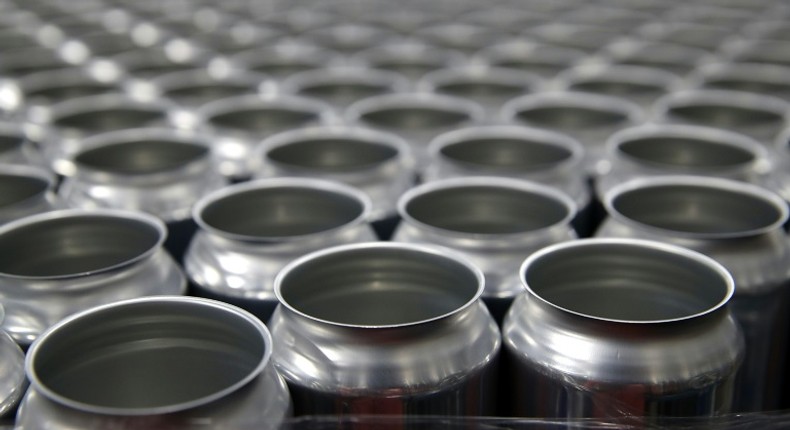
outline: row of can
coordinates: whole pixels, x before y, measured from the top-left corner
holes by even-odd
[[[786,6],[776,1],[711,0],[704,5],[657,1],[514,1],[495,8],[464,2],[440,2],[411,9],[379,2],[210,2],[0,1],[0,87],[3,150],[0,184],[7,201],[0,209],[0,302],[4,306],[2,387],[9,387],[0,411],[13,418],[17,403],[26,396],[16,420],[19,428],[252,427],[288,425],[289,416],[352,416],[351,426],[366,426],[365,415],[391,415],[393,427],[410,426],[415,415],[635,419],[622,425],[681,425],[678,419],[782,408],[786,374],[788,251],[788,137]]]

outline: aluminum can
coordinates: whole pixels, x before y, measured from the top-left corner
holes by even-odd
[[[782,65],[740,63],[726,63],[720,62],[706,65],[690,75],[687,79],[689,87],[712,90],[740,91],[781,98],[786,102],[790,101],[790,66]]]
[[[612,43],[599,53],[604,62],[615,64],[638,66],[663,70],[679,76],[683,76],[691,72],[697,67],[711,61],[714,55],[704,49],[696,48],[673,43],[632,38],[626,38]]]
[[[9,164],[0,164],[0,206],[0,225],[31,215],[50,211],[66,207],[64,203],[55,193],[54,188],[56,180],[53,174],[41,168],[32,166]]]
[[[234,181],[248,180],[252,175],[252,157],[255,146],[264,139],[279,132],[302,127],[325,124],[332,121],[335,114],[331,107],[315,99],[278,93],[272,93],[264,95],[249,95],[232,97],[214,101],[201,106],[197,111],[198,127],[214,139],[215,154],[219,159],[218,168],[221,174]]]
[[[419,79],[426,74],[435,70],[462,65],[467,58],[463,53],[450,49],[439,47],[417,40],[407,39],[409,40],[396,40],[367,49],[352,56],[351,61],[376,69],[396,72],[414,81]]]
[[[541,87],[543,80],[537,76],[523,71],[515,71],[510,69],[476,65],[470,65],[465,67],[457,67],[433,71],[423,76],[417,84],[419,90],[464,98],[476,102],[485,109],[488,118],[492,120],[498,119],[498,114],[503,105],[508,101],[514,98],[537,91]]]
[[[493,177],[470,177],[440,180],[418,186],[405,193],[398,202],[398,209],[402,220],[393,237],[393,241],[439,245],[453,249],[462,254],[484,272],[485,286],[482,299],[499,324],[513,300],[523,289],[518,278],[518,268],[526,256],[550,244],[575,239],[576,235],[570,223],[577,211],[573,201],[561,191],[532,182]]]
[[[142,127],[175,125],[177,111],[176,106],[166,100],[141,100],[120,94],[106,94],[76,98],[51,105],[51,119],[44,124],[44,133],[43,154],[52,170],[62,176],[69,176],[74,173],[75,167],[72,161],[73,156],[82,149],[85,138],[100,133]]]
[[[25,355],[19,345],[4,331],[0,329],[0,363],[3,363],[0,367],[0,421],[6,417],[13,417],[16,412],[17,406],[28,387],[28,382],[25,375],[24,366]],[[0,306],[0,323],[4,317],[4,311],[2,306]]]
[[[648,124],[618,131],[607,141],[606,156],[609,170],[599,178],[596,184],[596,191],[600,199],[612,187],[633,178],[682,174],[726,178],[766,186],[771,183],[776,167],[770,152],[765,149],[763,145],[747,136],[721,129],[702,126],[662,124]]]
[[[260,73],[232,70],[213,72],[205,68],[186,70],[164,74],[149,81],[158,97],[168,98],[183,107],[194,111],[204,104],[229,97],[257,94],[266,83],[269,78],[265,75]]]
[[[790,112],[790,104],[776,97],[740,91],[698,89],[681,91],[668,94],[656,101],[654,112],[656,122],[705,126],[725,129],[749,136],[771,149],[779,134],[788,124],[788,116]]]
[[[274,292],[275,275],[289,262],[309,252],[334,245],[375,240],[376,236],[368,222],[371,206],[369,198],[361,191],[346,185],[326,180],[302,178],[273,178],[246,182],[225,187],[203,197],[193,208],[193,217],[199,228],[185,253],[184,266],[193,288],[193,294],[231,303],[248,310],[264,321],[268,320],[278,302]]]
[[[427,147],[431,140],[440,134],[448,131],[480,122],[484,117],[484,110],[476,103],[461,98],[432,93],[415,92],[384,95],[367,98],[354,103],[345,110],[345,118],[350,125],[360,125],[394,133],[408,142],[415,159],[417,171],[419,175],[427,165]]]
[[[328,49],[317,46],[307,41],[298,39],[279,41],[263,47],[258,47],[237,53],[230,58],[232,62],[241,68],[265,74],[279,81],[293,74],[304,71],[323,68],[335,61],[339,54]]]
[[[10,119],[6,121],[0,120],[0,163],[6,164],[29,165],[45,168],[46,164],[40,147],[40,143],[36,141],[26,129],[24,125],[21,125]],[[2,92],[2,88],[0,88],[0,93]]]
[[[446,21],[435,23],[419,29],[413,35],[415,38],[429,44],[470,54],[472,54],[494,43],[502,37],[502,33],[497,29],[491,29],[484,26],[460,22],[455,22]]]
[[[291,413],[290,398],[284,381],[275,371],[271,359],[273,348],[270,334],[264,325],[253,316],[235,307],[219,302],[189,297],[147,297],[98,306],[70,316],[49,329],[33,344],[27,354],[25,366],[31,385],[18,411],[17,428],[80,429],[137,428],[209,429],[245,428],[276,429]]]
[[[283,80],[282,85],[284,91],[318,99],[323,101],[340,111],[357,101],[374,96],[408,91],[411,85],[408,79],[395,72],[352,66],[336,66],[296,73]]]
[[[0,301],[5,309],[5,318],[1,327],[21,345],[27,346],[45,330],[68,315],[93,306],[141,296],[184,294],[186,287],[185,276],[162,246],[167,232],[164,223],[151,215],[128,211],[63,209],[29,216],[0,226],[0,251],[6,256],[0,265]]]
[[[733,395],[733,381],[744,352],[743,337],[727,306],[734,289],[733,279],[722,266],[710,258],[684,248],[651,241],[628,239],[583,239],[549,246],[529,256],[518,273],[527,291],[517,298],[506,317],[503,332],[504,351],[510,360],[514,412],[515,416],[607,420],[631,417],[633,428],[662,426],[677,417],[709,417],[730,412]]]
[[[127,74],[139,79],[155,79],[166,74],[206,67],[212,58],[211,54],[205,49],[198,46],[187,39],[181,38],[174,38],[163,43],[161,48],[150,47],[143,49],[138,49],[109,57],[109,59],[123,69]]]
[[[608,216],[595,235],[603,237],[629,237],[655,240],[678,245],[704,253],[721,263],[734,276],[736,289],[730,305],[734,316],[743,329],[746,341],[746,354],[735,389],[735,411],[774,410],[778,406],[779,386],[784,370],[784,357],[787,347],[787,332],[785,321],[787,310],[787,286],[790,279],[790,244],[782,227],[788,218],[787,204],[776,194],[762,187],[726,179],[696,176],[670,176],[635,179],[611,188],[603,198]]]
[[[503,106],[500,117],[505,121],[540,128],[544,128],[569,135],[581,143],[585,150],[585,159],[582,164],[589,177],[594,177],[602,173],[605,143],[608,138],[617,131],[640,124],[646,120],[644,111],[637,105],[619,97],[579,92],[558,91],[526,95],[512,100]]]
[[[309,30],[301,35],[317,45],[323,46],[336,52],[347,54],[358,52],[371,47],[376,46],[384,42],[393,36],[393,32],[383,27],[379,26],[369,25],[361,22],[345,21]]]
[[[254,160],[257,165],[254,169],[256,178],[285,177],[310,177],[341,182],[359,189],[367,194],[372,204],[369,219],[381,240],[387,240],[398,221],[396,203],[401,194],[413,186],[416,178],[413,155],[407,143],[394,134],[358,127],[328,126],[307,128],[280,133],[264,140],[256,149]]]
[[[331,247],[301,257],[284,268],[275,279],[275,291],[280,303],[268,325],[274,341],[274,364],[289,384],[296,414],[395,415],[401,426],[413,415],[477,416],[492,415],[495,404],[495,364],[501,344],[499,329],[479,297],[483,290],[483,274],[448,248],[388,242],[377,242]]]
[[[202,195],[227,185],[228,181],[220,174],[209,142],[193,132],[159,128],[138,128],[98,134],[83,140],[83,148],[73,156],[74,174],[63,179],[57,192],[68,207],[87,209],[105,208],[141,211],[156,216],[167,224],[168,235],[164,245],[177,261],[181,261],[184,251],[196,228],[191,216],[192,207]]]
[[[428,146],[429,161],[422,179],[426,182],[448,178],[479,176],[493,176],[527,180],[557,188],[570,197],[576,205],[577,215],[573,223],[579,234],[586,235],[592,231],[590,215],[591,194],[585,182],[586,178],[580,167],[584,156],[584,149],[579,142],[567,135],[546,130],[523,126],[503,125],[480,125],[451,131],[436,137]]]
[[[480,50],[473,58],[474,63],[486,64],[496,67],[512,69],[533,73],[548,79],[554,78],[558,73],[579,63],[588,55],[582,51],[577,49],[537,42],[523,38],[516,38],[498,42]]]

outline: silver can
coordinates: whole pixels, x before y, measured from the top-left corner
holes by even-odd
[[[257,165],[254,169],[256,178],[279,177],[308,177],[332,180],[356,187],[367,194],[373,204],[369,218],[382,241],[388,239],[397,221],[396,202],[400,195],[414,185],[416,176],[413,157],[409,145],[395,134],[357,127],[329,126],[307,128],[280,133],[264,140],[257,148],[254,161]]]
[[[286,264],[305,254],[328,246],[374,240],[376,236],[368,223],[371,206],[369,198],[362,192],[349,186],[325,180],[302,178],[274,178],[247,182],[226,187],[205,196],[194,206],[193,217],[199,227],[185,254],[184,265],[195,295],[218,299],[247,309],[264,321],[268,320],[277,303],[274,291],[275,276]]]
[[[594,177],[602,173],[604,168],[602,162],[605,156],[605,142],[611,135],[620,130],[640,124],[647,119],[644,111],[637,105],[619,97],[579,92],[560,91],[526,95],[512,100],[502,107],[501,116],[503,120],[539,128],[543,128],[569,135],[581,143],[585,150],[584,168],[590,177]]]
[[[437,70],[427,74],[416,84],[419,90],[464,98],[476,102],[484,108],[489,119],[493,120],[497,119],[499,111],[506,102],[514,98],[537,91],[543,82],[541,78],[523,71],[515,71],[510,69],[476,65]]]
[[[663,70],[679,76],[683,76],[689,73],[699,66],[711,60],[712,54],[706,50],[673,43],[640,39],[623,39],[609,45],[600,54],[603,60],[610,63],[645,67]]]
[[[782,227],[788,218],[787,204],[777,195],[762,187],[726,179],[696,176],[671,176],[635,179],[611,188],[603,197],[608,216],[595,235],[603,237],[626,237],[650,239],[683,246],[704,253],[721,263],[734,276],[736,288],[731,305],[734,316],[745,332],[746,354],[735,390],[735,411],[771,410],[777,407],[779,386],[784,370],[783,357],[787,348],[787,330],[784,324],[787,307],[786,287],[790,278],[790,244]]]
[[[574,66],[582,61],[588,55],[581,50],[532,41],[521,38],[517,38],[496,43],[481,50],[476,54],[473,61],[477,63],[488,64],[492,66],[511,69],[533,73],[548,79],[555,77],[561,71]]]
[[[0,164],[0,215],[0,225],[31,215],[50,211],[66,207],[54,190],[56,181],[53,174],[41,168],[31,166],[8,164]]]
[[[7,417],[13,417],[16,411],[18,404],[26,392],[28,384],[24,369],[24,363],[25,357],[24,353],[18,344],[4,331],[0,329],[0,363],[3,363],[0,367],[0,421]],[[0,306],[0,323],[4,318],[4,311],[2,306]]]
[[[245,69],[265,74],[275,79],[280,80],[299,72],[323,68],[333,62],[340,55],[328,49],[319,47],[303,40],[282,40],[269,45],[240,52],[231,57],[231,61]]]
[[[730,412],[733,396],[733,381],[744,352],[743,337],[727,306],[734,289],[732,277],[720,264],[705,256],[681,247],[634,239],[583,239],[547,247],[527,257],[518,273],[527,291],[515,301],[504,321],[503,338],[511,372],[513,412],[516,416],[607,420],[629,417],[644,421],[643,426],[662,425],[677,417],[709,417]]]
[[[440,245],[453,249],[464,255],[485,274],[485,286],[482,298],[497,322],[501,323],[514,298],[523,291],[518,276],[518,268],[526,256],[550,244],[575,239],[576,235],[571,224],[577,210],[572,200],[559,190],[531,182],[512,179],[491,177],[472,177],[440,180],[421,185],[406,192],[398,201],[398,209],[402,220],[393,237],[393,241]]]
[[[208,103],[199,108],[197,112],[199,127],[214,140],[215,153],[219,160],[218,168],[220,173],[232,180],[239,181],[249,179],[252,175],[252,156],[255,146],[264,139],[279,132],[302,127],[320,125],[331,121],[335,113],[330,106],[311,98],[275,93],[263,95],[249,95],[226,98]]]
[[[119,94],[105,94],[77,98],[54,104],[51,108],[51,118],[45,125],[46,135],[43,147],[44,157],[55,172],[65,177],[74,174],[75,167],[72,162],[72,158],[83,146],[84,139],[89,136],[105,132],[134,128],[172,125],[175,118],[176,106],[164,100],[141,100]]]
[[[396,415],[400,426],[413,415],[480,416],[493,414],[495,404],[495,366],[501,343],[498,327],[479,298],[484,282],[482,273],[449,249],[388,242],[378,242],[328,248],[302,257],[281,270],[275,282],[275,291],[280,302],[269,324],[275,344],[273,359],[277,368],[289,384],[296,414]]]
[[[155,215],[167,224],[168,236],[163,246],[180,262],[196,226],[191,218],[192,207],[202,195],[227,185],[227,180],[220,174],[209,142],[193,132],[159,128],[138,128],[99,134],[83,140],[84,148],[74,155],[72,161],[75,167],[74,174],[63,179],[57,193],[69,207],[88,209],[102,208],[136,210]]]
[[[31,346],[26,359],[26,371],[32,384],[18,411],[17,428],[73,429],[146,428],[210,429],[245,428],[277,429],[291,413],[290,398],[284,381],[276,372],[271,360],[273,348],[270,334],[264,325],[253,316],[230,305],[205,299],[181,297],[152,297],[124,301],[92,308],[68,317],[47,331]]]
[[[374,96],[408,91],[411,85],[408,79],[395,72],[350,66],[341,67],[337,66],[296,73],[283,80],[282,85],[284,91],[315,98],[321,100],[337,109],[342,110],[357,101]]]
[[[150,215],[129,211],[68,209],[29,216],[0,226],[0,252],[7,256],[0,265],[0,301],[7,312],[1,327],[21,345],[29,345],[45,330],[68,315],[93,306],[141,296],[184,294],[186,287],[186,280],[181,270],[162,247],[166,234],[165,225],[158,219]]]
[[[713,63],[700,68],[688,77],[689,87],[695,88],[719,90],[740,91],[778,97],[786,101],[790,101],[790,66],[782,65],[741,63]]]
[[[427,147],[432,139],[445,132],[480,122],[484,117],[484,110],[476,103],[461,98],[432,93],[416,92],[394,94],[370,97],[357,102],[348,107],[345,112],[345,118],[351,125],[362,125],[394,133],[407,141],[415,158],[417,173],[421,173],[427,164]]]
[[[204,104],[229,97],[256,94],[260,91],[260,87],[266,84],[268,76],[258,73],[234,70],[212,71],[207,68],[197,68],[199,69],[186,70],[164,74],[150,81],[154,91],[158,96],[170,99],[186,109],[195,110]]]
[[[656,101],[654,112],[656,122],[677,124],[696,125],[720,128],[748,135],[770,149],[781,131],[789,124],[790,104],[776,97],[740,91],[698,89],[681,91],[668,94]]]
[[[9,164],[38,166],[44,168],[46,165],[39,142],[33,139],[32,133],[28,132],[25,126],[17,123],[10,119],[6,121],[0,120],[0,163]],[[0,94],[3,92],[2,85],[0,82]]]
[[[584,149],[579,142],[566,135],[546,130],[523,126],[501,125],[481,125],[448,132],[436,137],[428,147],[429,161],[422,179],[426,182],[448,178],[479,176],[496,176],[532,181],[560,189],[575,202],[580,218],[574,221],[580,232],[589,230],[587,216],[581,213],[588,211],[591,201],[591,194],[585,182],[585,175],[580,169],[584,154]]]
[[[396,72],[405,76],[410,79],[415,81],[430,72],[448,67],[460,66],[467,59],[463,53],[453,50],[439,47],[416,40],[407,40],[396,40],[362,51],[351,57],[351,60],[371,68]]]
[[[608,140],[606,150],[609,171],[599,178],[596,184],[596,192],[600,198],[612,187],[633,178],[682,174],[727,178],[765,186],[770,183],[776,169],[770,153],[756,141],[747,136],[721,129],[701,126],[662,124],[647,124],[617,132]]]

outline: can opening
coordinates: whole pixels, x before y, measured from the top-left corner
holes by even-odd
[[[26,277],[61,277],[78,275],[110,269],[138,259],[150,252],[162,242],[163,232],[153,225],[140,219],[86,214],[59,217],[50,215],[58,212],[40,215],[34,221],[29,218],[22,220],[0,235],[0,254],[5,255],[0,261],[0,271],[6,275]]]
[[[449,95],[473,99],[480,97],[486,97],[513,98],[525,94],[527,90],[524,85],[514,85],[494,80],[488,81],[483,80],[475,81],[457,79],[459,80],[443,82],[436,85],[438,92]]]
[[[523,267],[523,281],[533,293],[553,306],[569,312],[597,319],[625,322],[659,322],[685,319],[709,312],[723,305],[731,296],[733,288],[731,279],[715,263],[658,247],[614,242],[562,247],[539,255]]]
[[[358,247],[335,252],[327,252],[292,267],[280,278],[278,287],[281,299],[287,306],[308,317],[334,324],[367,327],[387,327],[409,325],[439,318],[457,311],[476,299],[480,294],[482,281],[473,270],[461,262],[442,255],[410,248],[386,247]]]
[[[34,384],[43,389],[47,397],[81,410],[119,415],[139,415],[182,410],[217,398],[259,373],[269,348],[262,327],[228,307],[189,301],[152,300],[125,303],[84,314],[45,334],[31,352],[28,371]]]
[[[197,99],[206,101],[210,101],[247,94],[254,93],[254,88],[250,85],[238,83],[224,82],[217,82],[208,84],[189,84],[167,89],[164,93],[165,96],[176,100],[190,100]]]
[[[283,238],[300,236],[326,232],[348,224],[360,218],[365,210],[365,204],[352,196],[343,193],[297,186],[280,186],[252,189],[227,195],[207,204],[200,212],[199,216],[205,224],[224,233],[242,236],[252,239]]]
[[[468,164],[489,168],[523,172],[542,170],[561,163],[571,158],[573,154],[570,150],[564,147],[532,140],[503,138],[479,138],[466,140],[441,147],[440,154],[449,159]]]
[[[300,127],[318,119],[318,114],[314,112],[294,110],[293,109],[270,107],[272,108],[254,108],[242,109],[215,115],[209,118],[210,122],[217,126],[256,133],[287,129]]]
[[[679,166],[701,168],[725,168],[745,165],[755,161],[755,154],[743,148],[718,142],[686,137],[658,137],[642,138],[625,141],[618,146],[618,150],[630,157],[642,162],[670,166]]]
[[[464,112],[426,106],[414,106],[412,107],[384,107],[364,113],[360,116],[362,120],[371,124],[374,126],[389,129],[423,129],[442,128],[454,126],[470,120],[470,116]]]
[[[351,138],[301,140],[288,143],[269,150],[266,155],[270,160],[279,163],[304,168],[332,172],[340,172],[344,171],[369,168],[383,163],[397,156],[398,152],[395,148],[373,142],[358,140]]]
[[[624,113],[614,111],[572,106],[537,106],[526,109],[519,110],[516,114],[517,118],[530,124],[551,129],[569,128],[572,129],[582,129],[611,126],[621,124],[627,120],[628,116]]]
[[[709,234],[747,234],[751,232],[760,231],[783,222],[784,211],[773,202],[760,196],[738,191],[701,185],[687,184],[661,184],[627,190],[615,195],[611,202],[611,208],[619,215],[636,222],[657,228],[686,233]]]
[[[506,187],[471,185],[430,190],[415,196],[408,201],[405,207],[406,214],[418,222],[437,228],[471,234],[513,234],[529,232],[556,225],[569,217],[569,208],[560,200],[540,193]]]
[[[666,93],[667,89],[657,83],[617,81],[612,81],[600,79],[596,80],[590,80],[577,82],[569,86],[571,90],[624,97],[626,98],[636,96],[655,96],[656,98]]]
[[[24,201],[35,196],[41,195],[47,191],[50,185],[49,181],[41,177],[23,176],[8,174],[0,174],[0,208]]]
[[[118,91],[116,87],[108,84],[95,83],[93,84],[88,83],[68,85],[63,85],[58,82],[54,82],[49,86],[29,91],[25,91],[25,97],[29,100],[34,100],[37,98],[41,98],[51,102],[58,102],[80,97],[98,95],[114,91]]]
[[[143,127],[157,120],[164,120],[164,113],[159,111],[131,108],[107,108],[96,110],[85,111],[59,117],[54,120],[55,127],[72,128],[89,132],[101,132]]]
[[[24,137],[20,135],[0,135],[0,154],[16,150],[22,146],[25,141]]]
[[[343,102],[354,101],[369,97],[385,94],[391,92],[391,87],[385,83],[377,84],[373,82],[362,81],[356,82],[332,82],[312,83],[303,85],[298,91],[301,94],[324,100],[335,100]]]
[[[79,165],[110,173],[130,175],[140,175],[171,171],[208,156],[209,149],[203,146],[175,141],[161,140],[140,140],[138,141],[124,142],[111,144],[87,150],[80,153],[75,157],[75,162]]]
[[[694,103],[686,106],[674,106],[669,108],[667,113],[672,116],[698,124],[715,127],[730,127],[763,125],[773,127],[780,127],[784,120],[781,114],[765,110],[752,109],[738,106],[730,105],[698,103]]]
[[[707,78],[703,84],[704,88],[755,93],[771,96],[775,96],[779,95],[781,97],[790,93],[790,82],[786,83],[774,82],[767,80],[752,79],[726,78]]]

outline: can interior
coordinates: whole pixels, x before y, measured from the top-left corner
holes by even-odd
[[[54,277],[75,275],[104,270],[134,260],[149,252],[160,243],[162,232],[153,225],[137,219],[87,214],[72,216],[47,218],[24,224],[6,231],[0,237],[0,254],[5,255],[0,261],[0,272],[7,275],[27,277]]]
[[[669,166],[680,166],[698,168],[723,168],[746,165],[755,161],[755,154],[744,148],[721,143],[713,140],[706,140],[689,137],[657,137],[638,138],[622,142],[618,147],[619,151],[632,158],[646,163]]]
[[[440,153],[448,159],[467,164],[493,169],[499,169],[511,171],[526,172],[541,170],[562,163],[572,157],[572,152],[567,148],[557,145],[527,139],[509,138],[474,138],[447,145],[441,148]]]
[[[25,141],[24,137],[20,135],[0,135],[0,154],[11,151],[17,150],[22,146]]]
[[[208,101],[216,100],[224,98],[254,93],[255,91],[254,86],[240,83],[220,82],[207,84],[190,84],[168,89],[164,93],[165,96],[176,100],[189,100],[196,99]]]
[[[790,84],[784,83],[756,80],[752,80],[732,78],[709,78],[704,83],[704,88],[737,91],[741,91],[755,93],[772,96],[778,95],[782,97],[790,93]]]
[[[362,120],[375,126],[390,129],[427,129],[451,127],[462,123],[471,119],[469,115],[463,112],[441,108],[436,108],[425,106],[414,106],[410,107],[384,107],[364,113],[360,116]]]
[[[542,255],[524,268],[524,279],[531,291],[544,300],[557,307],[571,312],[598,319],[638,322],[649,322],[682,319],[709,311],[722,304],[731,292],[731,286],[721,272],[702,262],[671,251],[629,244],[605,243],[590,245],[565,247]]]
[[[386,145],[350,138],[340,138],[336,139],[319,139],[295,141],[272,149],[265,154],[273,162],[309,169],[330,172],[341,172],[351,170],[369,168],[380,164],[392,159],[398,155],[398,151],[394,148]]]
[[[536,106],[527,109],[519,110],[516,115],[517,118],[528,123],[536,126],[554,129],[570,128],[571,129],[584,129],[620,125],[628,119],[627,115],[623,113],[609,110],[597,109],[573,106]]]
[[[371,82],[336,82],[316,83],[305,85],[299,89],[299,93],[305,95],[324,100],[332,100],[340,102],[347,102],[359,100],[369,97],[385,94],[391,92],[390,86],[383,84],[378,84]]]
[[[415,220],[432,227],[458,232],[474,234],[511,234],[529,232],[555,225],[568,217],[569,209],[559,200],[543,194],[513,188],[478,185],[470,185],[435,189],[416,195],[406,203],[405,212]]]
[[[100,132],[143,127],[155,121],[165,119],[165,114],[160,111],[141,108],[108,107],[100,109],[79,112],[59,117],[54,120],[54,125],[58,127],[68,128],[72,128],[89,132]]]
[[[81,152],[75,158],[75,162],[79,165],[105,172],[127,175],[140,175],[171,171],[187,165],[192,162],[207,157],[209,153],[209,148],[203,146],[167,140],[140,140],[134,141],[110,144]]]
[[[736,234],[764,229],[781,221],[783,211],[770,201],[755,195],[718,188],[685,184],[648,186],[627,190],[613,197],[611,204],[612,209],[625,218],[653,227],[678,232],[705,234]]]
[[[440,317],[453,312],[476,298],[479,293],[480,281],[469,268],[459,262],[437,254],[401,248],[358,248],[332,253],[326,253],[292,268],[281,280],[280,291],[283,301],[292,308],[310,317],[336,324],[360,326],[388,326],[407,325]]]
[[[593,80],[579,81],[570,86],[570,90],[625,97],[632,97],[636,96],[651,97],[659,97],[667,92],[665,88],[658,84],[621,81]]]
[[[264,358],[267,346],[260,328],[229,310],[207,305],[173,301],[142,301],[104,309],[87,314],[59,327],[42,339],[32,358],[32,369],[37,383],[53,394],[77,407],[121,409],[113,412],[122,414],[124,410],[143,410],[151,408],[172,408],[209,397],[238,384],[258,368]]]
[[[292,109],[271,107],[272,108],[255,108],[241,109],[215,115],[209,118],[210,122],[217,126],[251,132],[263,132],[267,133],[273,130],[281,130],[301,127],[311,122],[318,120],[318,114],[314,112],[297,110]]]
[[[474,99],[478,97],[498,97],[503,98],[519,96],[527,92],[524,85],[517,85],[500,82],[494,80],[488,81],[468,81],[458,80],[453,82],[445,82],[437,84],[437,91],[449,95]]]
[[[117,88],[111,85],[96,83],[85,83],[73,85],[63,85],[55,81],[52,86],[42,88],[25,92],[25,96],[29,99],[34,100],[39,97],[52,102],[57,102],[75,98],[102,94],[117,91]]]
[[[235,193],[219,198],[205,206],[200,212],[201,220],[211,227],[225,233],[252,238],[282,238],[314,234],[328,231],[349,224],[363,215],[364,207],[363,203],[350,195],[326,190],[295,186],[279,186],[253,189]]]
[[[753,126],[761,125],[771,127],[777,127],[781,126],[783,119],[782,115],[777,113],[765,110],[747,108],[733,105],[711,104],[702,102],[685,105],[678,105],[669,108],[668,114],[674,117],[698,124],[702,124],[713,127],[724,127]]]
[[[47,191],[50,185],[49,181],[41,177],[27,176],[0,173],[0,208],[24,201],[35,196],[41,195]]]

